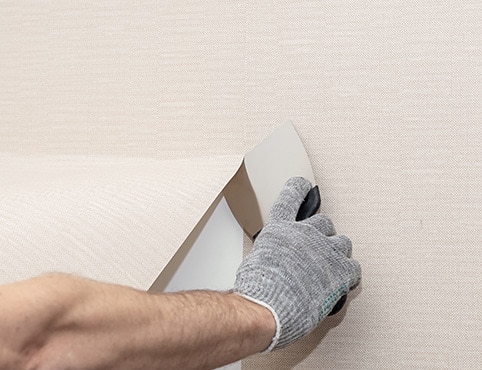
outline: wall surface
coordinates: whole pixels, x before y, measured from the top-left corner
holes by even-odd
[[[274,1],[127,1],[57,2],[0,0],[0,152],[19,155],[68,154],[161,158],[185,158],[246,151],[286,119],[292,119],[309,153],[322,194],[323,210],[333,219],[338,231],[353,238],[355,256],[363,266],[363,286],[351,295],[348,307],[340,314],[325,321],[317,331],[289,349],[245,360],[245,369],[406,369],[482,369],[482,164],[482,3],[478,1]]]

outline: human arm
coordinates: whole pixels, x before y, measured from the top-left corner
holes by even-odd
[[[333,225],[326,217],[317,214],[303,221],[295,221],[295,215],[312,184],[300,177],[288,181],[273,208],[267,223],[255,241],[253,249],[243,261],[238,271],[233,293],[226,293],[205,291],[155,295],[125,287],[55,274],[0,287],[0,369],[36,370],[151,369],[209,369],[235,361],[253,353],[285,347],[310,332],[331,312],[337,301],[357,285],[361,277],[360,265],[351,257],[351,243],[348,238],[336,235]]]
[[[251,354],[265,350],[275,333],[275,324],[272,316],[268,310],[235,294],[210,291],[196,291],[155,295],[121,286],[102,283],[61,274],[52,274],[0,287],[0,369],[52,370],[61,369],[117,369],[210,369],[236,361]]]

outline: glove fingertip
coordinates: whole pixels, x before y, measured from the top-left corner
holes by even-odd
[[[311,185],[310,181],[302,177],[293,177],[288,179],[274,204],[271,210],[269,218],[270,221],[290,221],[295,219],[300,207],[309,191],[311,190]]]
[[[350,291],[354,289],[360,284],[361,280],[362,273],[360,264],[357,260],[353,259],[349,259],[349,261],[351,268]]]

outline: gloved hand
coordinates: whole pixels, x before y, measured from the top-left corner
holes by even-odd
[[[352,248],[351,241],[343,235],[336,235],[332,222],[320,213],[305,220],[295,221],[300,206],[311,187],[310,182],[303,178],[298,177],[289,179],[272,208],[267,222],[256,239],[252,250],[245,258],[237,271],[234,292],[269,309],[275,318],[277,328],[275,337],[266,351],[282,348],[311,332],[332,310],[341,297],[357,286],[361,278],[361,268],[357,261],[350,258]]]

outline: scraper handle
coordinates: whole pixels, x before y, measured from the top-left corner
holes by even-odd
[[[297,214],[296,221],[301,221],[306,219],[312,216],[317,212],[319,208],[321,203],[321,199],[319,190],[318,186],[314,186],[308,193],[300,207],[300,208]],[[347,299],[347,294],[341,297],[328,315],[329,316],[333,315],[339,312],[343,307]]]
[[[318,186],[314,186],[308,193],[305,198],[299,209],[296,217],[296,221],[301,221],[306,219],[312,216],[317,212],[319,208],[321,203],[321,199],[319,190]]]

